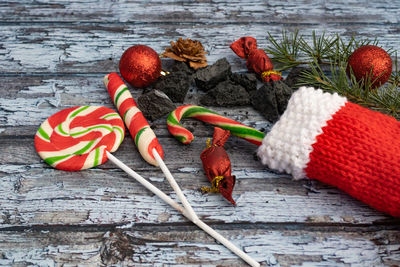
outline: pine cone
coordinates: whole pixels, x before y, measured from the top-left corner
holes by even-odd
[[[190,67],[196,69],[207,66],[207,60],[205,54],[204,48],[200,41],[194,41],[188,38],[186,39],[179,38],[179,39],[176,43],[171,40],[171,47],[165,49],[165,52],[161,55],[164,57],[168,57],[178,61],[189,62]]]

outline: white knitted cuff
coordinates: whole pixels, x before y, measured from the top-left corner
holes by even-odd
[[[312,146],[316,141],[316,137],[322,133],[322,128],[327,125],[327,121],[331,119],[333,115],[345,105],[347,99],[336,94],[325,93],[321,90],[310,87],[300,87],[290,98],[287,108],[277,123],[272,127],[271,131],[267,134],[258,150],[258,154],[263,164],[267,165],[269,168],[290,174],[296,179],[301,179],[306,176],[304,171],[310,159],[309,155],[312,151]]]

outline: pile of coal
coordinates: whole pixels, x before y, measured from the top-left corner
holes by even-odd
[[[298,84],[301,76],[306,71],[311,71],[307,68],[303,67],[297,67],[293,68],[285,80],[275,81],[266,83],[258,89],[257,88],[259,81],[254,73],[232,73],[231,66],[225,57],[217,61],[212,65],[196,70],[191,69],[185,62],[177,62],[169,69],[170,74],[160,77],[154,85],[146,92],[138,98],[138,104],[145,116],[151,120],[157,119],[167,114],[175,108],[174,103],[183,103],[193,81],[199,89],[205,92],[200,98],[200,104],[207,106],[215,106],[226,107],[251,105],[265,117],[270,122],[276,122],[285,110],[289,99],[294,91],[298,89]]]

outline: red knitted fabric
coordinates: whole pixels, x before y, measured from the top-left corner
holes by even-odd
[[[322,128],[323,133],[317,136],[317,140],[312,146],[313,150],[310,154],[310,160],[305,169],[306,174],[309,178],[316,179],[339,188],[360,200],[379,210],[400,217],[400,123],[393,118],[348,102],[340,110],[333,115],[331,120],[327,120],[327,125]]]

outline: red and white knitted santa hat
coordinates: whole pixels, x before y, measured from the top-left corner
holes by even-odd
[[[295,179],[307,178],[316,179],[339,188],[356,198],[379,210],[400,217],[400,122],[391,117],[365,108],[350,102],[346,98],[335,94],[325,93],[319,89],[301,87],[292,96],[284,113],[263,140],[258,152],[261,161],[272,169],[292,174]]]

